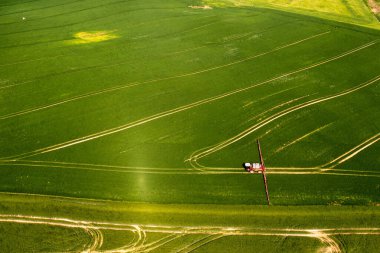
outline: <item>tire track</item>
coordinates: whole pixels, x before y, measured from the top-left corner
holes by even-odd
[[[55,163],[40,161],[23,160],[19,162],[7,161],[0,161],[0,167],[16,167],[20,166],[33,168],[54,169],[69,169],[101,172],[114,173],[152,174],[184,175],[191,175],[195,174],[202,175],[206,175],[215,174],[219,175],[232,174],[247,174],[240,168],[224,168],[202,167],[202,169],[176,168],[163,168],[141,167],[131,167],[89,164],[73,163]],[[283,167],[285,168],[268,167],[268,171],[267,174],[290,175],[318,175],[316,174],[335,175],[369,177],[380,177],[380,172],[374,171],[342,170],[344,169],[322,169],[318,167],[312,168],[299,168]]]
[[[53,151],[68,147],[92,140],[131,128],[165,117],[203,105],[247,90],[272,81],[270,80],[255,85],[240,89],[210,98],[206,99],[170,110],[147,117],[121,126],[109,129],[96,133],[75,139],[65,142],[18,155],[4,158],[2,159],[8,159],[17,160]],[[228,140],[216,145],[216,146],[192,157],[191,160],[195,162],[197,159],[201,158],[206,154],[210,154],[243,138],[251,133],[272,122],[273,121],[290,113],[312,105],[352,93],[353,92],[366,87],[380,80],[380,76],[377,77],[367,82],[346,90],[346,91],[330,96],[312,100],[304,103],[284,110],[269,117],[263,121],[244,131],[238,135]],[[278,77],[277,79],[282,77]]]
[[[29,0],[31,1],[20,2],[9,4],[1,4],[0,7],[8,6],[12,6],[17,5],[24,4],[28,3],[42,1],[40,0]]]
[[[103,244],[104,237],[103,236],[102,232],[100,230],[91,228],[87,228],[87,229],[89,233],[93,239],[93,242],[88,249],[89,252],[93,252],[100,248]]]
[[[164,112],[124,125],[80,138],[65,143],[54,145],[55,146],[60,146],[73,145],[73,143],[79,143],[96,138],[100,137],[127,129],[160,118],[171,115],[175,113],[190,109],[194,107],[230,96],[253,88],[293,74],[298,73],[323,64],[330,61],[326,60],[317,64],[291,72],[269,80],[243,88],[228,92],[221,95],[202,100],[174,109]],[[94,92],[79,96],[49,105],[44,106],[2,116],[0,119],[4,119],[29,113],[52,107],[69,102],[84,98],[106,93],[112,91],[118,90],[143,84],[172,79],[190,76],[206,72],[244,62],[269,53],[304,42],[304,41],[324,35],[330,32],[325,32],[279,47],[278,47],[270,51],[236,61],[232,63],[222,65],[204,70],[189,73],[170,77],[152,80],[141,83],[128,84],[128,85],[110,88],[95,92]],[[372,43],[350,51],[352,53],[375,44]],[[337,59],[337,57],[333,57],[332,60]],[[347,55],[349,52],[347,52],[343,55]],[[51,148],[55,148],[52,145]]]
[[[177,78],[181,78],[176,76],[177,77],[171,77],[146,81],[142,82],[127,84],[109,88],[93,92],[88,93],[81,95],[75,96],[71,98],[54,103],[27,109],[13,113],[8,114],[0,116],[0,120],[15,117],[42,110],[58,106],[59,105],[89,97],[126,88],[132,87],[138,85],[145,84],[167,80]],[[58,55],[56,56],[48,57],[29,60],[11,63],[0,65],[0,67],[4,66],[8,66],[37,61],[40,61],[48,59],[52,59],[64,56],[66,55]],[[106,68],[110,67],[117,66],[128,63],[129,62],[119,62],[119,63],[108,65],[94,66],[89,69],[96,68]],[[4,86],[0,86],[0,89],[10,88],[13,87],[33,82],[34,80],[30,80],[21,83]],[[88,70],[88,68],[83,69],[68,71],[70,72]],[[206,47],[208,45],[204,45],[198,48]],[[185,52],[189,50],[185,50],[180,52]],[[62,74],[68,73],[67,71]],[[218,44],[216,43],[210,43],[213,44]]]
[[[31,83],[34,81],[25,81],[25,82],[13,84],[4,86],[0,86],[0,90],[3,89],[9,88],[25,84]]]
[[[235,61],[226,64],[218,65],[213,67],[187,73],[166,77],[139,82],[139,84],[144,84],[175,79],[180,78],[191,76],[208,72],[228,67],[245,62],[249,61],[262,56],[287,48],[324,35],[330,33],[330,31],[325,32],[310,36],[300,40],[277,47],[268,51],[264,52]],[[102,65],[90,66],[78,69],[71,70],[67,70],[62,72],[47,75],[31,80],[29,80],[11,85],[0,87],[0,89],[8,88],[18,86],[48,77],[51,77],[71,73],[75,73],[89,70],[98,69],[102,69],[122,65],[130,62],[128,61],[126,62],[120,62],[106,65]],[[186,33],[190,31],[200,29],[216,23],[215,21],[210,23],[206,24],[177,33]],[[93,92],[92,93],[101,94],[97,92],[102,91],[107,92],[108,89],[112,91],[113,87],[106,89]],[[122,88],[131,84],[127,84],[115,87],[113,88]],[[80,96],[85,96],[90,93],[88,93]],[[30,108],[26,110],[31,110]],[[73,97],[73,99],[77,97]]]
[[[11,160],[7,161],[2,160],[4,161],[0,161],[0,166],[19,166],[43,168],[49,168],[72,169],[94,171],[107,172],[130,173],[136,173],[171,174],[193,174],[197,172],[193,169],[185,168],[165,168],[143,167],[132,167],[122,166],[102,165],[98,164],[78,163],[55,162],[39,161],[26,160],[16,161]],[[197,171],[202,174],[219,173],[217,174],[229,173],[233,172],[234,173],[243,174],[242,169],[240,168],[222,168],[202,167],[206,170],[201,171]],[[287,172],[293,172],[308,171],[317,172],[321,171],[321,168],[286,168],[267,168],[272,171],[268,173],[277,173],[274,171]],[[356,172],[350,170],[347,172]],[[368,172],[371,173],[378,173],[376,172]],[[344,171],[343,169],[338,171]]]
[[[85,251],[90,252],[94,252],[98,247],[100,248],[103,243],[103,235],[99,230],[94,228],[90,226],[84,225],[84,223],[77,223],[63,219],[49,219],[41,217],[28,216],[16,215],[0,215],[0,223],[8,223],[31,224],[44,225],[51,226],[55,226],[69,228],[75,228],[84,230],[84,232],[90,236],[91,240],[90,242],[86,243],[86,247]]]
[[[129,59],[128,61],[121,61],[114,63],[88,66],[80,68],[68,69],[60,72],[50,73],[45,75],[39,76],[33,79],[24,81],[10,85],[0,87],[2,89],[14,87],[19,86],[30,83],[47,78],[55,77],[68,74],[82,72],[90,70],[111,68],[112,67],[123,65],[133,62]],[[189,29],[167,34],[163,34],[156,37],[150,39],[156,39],[173,35],[177,34],[178,35],[183,33],[187,33],[191,31],[196,30],[218,23],[215,21],[195,27]],[[66,38],[54,40],[36,42],[32,43],[17,45],[15,46],[13,45],[1,47],[0,48],[11,48],[23,46],[28,46],[56,42],[69,42],[74,39],[70,37],[71,38]],[[167,77],[159,79],[157,80],[168,80],[174,77]],[[134,26],[137,27],[141,25],[144,25],[152,22],[147,22]],[[149,83],[156,80],[152,79],[147,81],[141,83]],[[129,41],[135,41],[141,38],[133,38]],[[164,18],[160,20],[167,20],[171,18]],[[153,23],[157,24],[158,19]],[[203,19],[210,18],[208,17],[202,18]],[[172,18],[179,18],[177,16]],[[110,89],[113,87],[109,88]]]
[[[82,12],[92,10],[103,7],[117,4],[121,3],[125,3],[125,1],[124,0],[120,0],[118,1],[112,2],[110,3],[102,4],[90,7],[84,8],[78,10],[72,11],[64,12],[57,14],[31,19],[29,21],[41,20],[50,18],[73,14]],[[14,21],[16,22],[12,22],[0,23],[0,27],[2,25],[10,25],[20,23],[19,21]]]
[[[321,127],[319,127],[308,133],[292,141],[287,143],[275,150],[275,153],[277,153],[296,143],[297,143],[302,140],[309,137],[314,134],[321,131],[326,128],[330,126],[333,123],[329,123]]]
[[[0,163],[0,167],[21,167],[19,166],[26,167],[34,168],[53,169],[69,169],[89,171],[108,172],[118,173],[151,174],[166,174],[177,175],[190,174],[194,174],[194,169],[182,169],[179,171],[174,168],[173,169],[155,168],[138,167],[134,168],[122,169],[110,169],[106,167],[88,167],[90,166],[85,167],[79,166],[57,165],[35,164],[30,163],[26,162],[17,162],[15,163]]]
[[[58,106],[64,104],[82,99],[88,98],[94,96],[104,94],[115,91],[130,88],[136,86],[175,79],[180,78],[191,76],[221,68],[224,66],[216,66],[216,67],[200,71],[194,72],[163,78],[149,80],[147,81],[131,83],[125,85],[121,85],[92,92],[70,98],[54,103],[42,106],[32,108],[13,113],[8,114],[0,116],[0,120],[2,120],[31,113]],[[359,48],[352,49],[341,54],[309,66],[292,72],[287,73],[266,81],[260,84],[265,84],[274,81],[296,74],[328,63],[339,59],[359,51],[377,44],[377,41],[374,41],[358,47]],[[20,85],[18,84],[11,85],[0,87],[2,89],[12,87]],[[20,84],[30,83],[32,81],[28,81]],[[261,54],[268,54],[268,52],[264,52],[266,53]],[[251,57],[258,57],[258,55]],[[232,66],[232,63],[228,64]],[[250,89],[251,86],[247,88]]]
[[[29,12],[41,10],[46,9],[62,6],[64,6],[79,2],[83,1],[84,0],[75,0],[68,3],[63,3],[55,5],[45,6],[39,8],[24,10],[13,12],[1,14],[0,17],[16,14]]]
[[[199,239],[192,243],[177,251],[175,252],[180,253],[187,253],[192,252],[211,242],[215,241],[223,237],[225,237],[225,235],[221,235],[215,234],[217,235],[208,235],[203,238]]]
[[[95,168],[114,169],[127,170],[131,169],[148,170],[153,170],[162,171],[174,169],[175,168],[167,168],[145,167],[128,166],[116,165],[105,165],[101,164],[81,163],[69,162],[49,161],[27,160],[20,161],[21,162],[29,164],[34,164],[47,166],[54,165],[52,166],[57,165],[62,166],[62,168],[66,168],[64,167],[67,166],[67,168],[73,167],[74,168],[78,167],[79,168]],[[16,161],[10,160],[0,160],[0,165],[4,165],[9,164],[14,162]],[[187,170],[191,170],[193,169],[185,168],[176,168],[175,169]]]
[[[20,64],[33,62],[46,60],[55,59],[66,55],[55,55],[57,56],[53,56],[40,58],[30,60],[26,60],[22,61],[14,62],[3,64],[0,65],[0,67],[9,66],[17,65]]]
[[[169,234],[169,235],[163,238],[149,244],[143,245],[136,249],[135,252],[149,252],[153,250],[157,249],[165,245],[182,237],[186,235],[176,234]],[[109,252],[112,253],[114,252]]]
[[[342,252],[338,243],[325,233],[320,230],[309,230],[309,232],[315,236],[315,237],[321,241],[321,243],[325,245],[326,246],[318,251],[318,252],[329,253],[338,253]]]
[[[24,33],[33,32],[58,28],[63,28],[68,27],[72,30],[74,25],[83,25],[83,22],[87,24],[104,19],[108,19],[115,16],[120,15],[126,16],[125,14],[142,11],[147,11],[168,10],[172,10],[174,9],[169,7],[167,8],[142,8],[130,9],[114,12],[106,16],[102,15],[92,18],[84,20],[79,22],[75,22],[57,25],[53,26],[41,27],[27,30],[23,30],[1,33],[0,36],[4,36],[17,34]],[[125,28],[134,28],[142,25],[149,24],[153,24],[157,25],[157,21],[168,20],[176,18],[190,17],[185,15],[172,15],[174,16],[156,19],[151,21],[147,21],[134,24]],[[202,19],[209,18],[214,16],[206,16],[199,18]]]
[[[327,101],[347,95],[362,89],[379,81],[380,79],[380,74],[374,78],[368,81],[333,95],[327,96],[302,103],[283,110],[277,113],[266,118],[260,122],[247,129],[240,133],[228,139],[217,144],[210,148],[200,152],[196,152],[190,156],[189,160],[191,165],[200,168],[197,160],[216,152],[242,139],[265,126],[272,122],[289,114],[307,107]]]
[[[366,149],[380,140],[380,133],[377,133],[377,134],[366,140],[348,151],[335,159],[321,166],[323,168],[333,168],[357,155],[359,153]]]
[[[68,56],[63,54],[61,55],[51,56],[40,58],[15,62],[6,63],[1,65],[0,66],[1,67],[11,66],[20,64],[33,62],[37,61],[41,61],[58,58],[61,57],[66,56]],[[166,18],[157,19],[153,21],[144,22],[136,24],[128,27],[130,28],[135,28],[143,25],[152,24],[157,24],[158,21],[164,21],[179,18],[183,18],[182,14],[181,16],[165,17]],[[50,27],[39,29],[28,30],[19,32],[11,33],[9,34],[12,34],[35,31],[40,30],[56,28],[60,28],[68,26],[72,26],[78,24],[82,24],[82,22],[78,22],[76,23],[72,23],[58,26]],[[130,10],[117,13],[113,15],[119,14],[123,14],[136,11],[144,10],[146,9],[136,9],[134,10]],[[89,20],[90,22],[108,17],[109,16],[104,17],[104,16],[98,18]],[[28,83],[34,81],[35,81],[35,79],[34,80],[30,80],[26,82]],[[10,35],[8,34],[0,34],[0,36],[5,35]],[[17,84],[13,86],[17,86],[19,86]],[[105,66],[103,65],[102,65],[98,67]],[[27,83],[23,82],[22,84]],[[8,86],[8,87],[12,87],[12,86]]]
[[[78,228],[83,230],[91,237],[91,241],[86,244],[86,248],[84,252],[102,252],[106,253],[123,252],[134,252],[143,246],[146,240],[146,233],[139,225],[129,224],[111,223],[103,222],[81,221],[74,220],[65,218],[51,217],[32,216],[20,215],[0,215],[0,222],[8,223],[33,224],[52,226],[56,226],[68,228]],[[107,250],[100,250],[104,242],[104,238],[103,234],[100,230],[128,231],[132,232],[136,235],[133,241],[127,244],[128,248],[123,247],[119,249]]]
[[[248,37],[249,36],[263,34],[275,29],[279,27],[283,28],[287,26],[288,25],[293,25],[301,22],[298,20],[294,21],[290,21],[285,23],[281,23],[267,27],[261,30],[262,31],[248,32],[238,36],[234,36],[233,38],[225,39],[219,40],[221,41],[209,42],[205,43],[204,45],[196,46],[195,47],[182,50],[165,54],[165,56],[169,56],[174,55],[185,53],[190,51],[194,51],[213,45],[220,45],[244,38]],[[259,16],[261,15],[256,15]]]
[[[116,12],[109,14],[111,15],[104,16],[104,15],[84,20],[80,22],[75,22],[63,24],[52,26],[42,27],[26,30],[22,30],[3,33],[0,34],[0,36],[5,36],[23,33],[33,32],[47,30],[54,29],[58,28],[71,27],[75,25],[80,25],[84,23],[88,24],[97,21],[104,19],[108,19],[108,18],[117,16],[118,15],[123,15],[123,14],[135,12],[142,11],[146,10],[146,8],[139,8],[137,9],[130,9]],[[177,15],[179,16],[174,16],[169,18],[167,17],[159,19],[154,21],[142,22],[144,23],[143,24],[152,23],[157,24],[157,20],[161,20],[185,17],[182,15]],[[128,27],[129,28],[136,27],[140,25],[143,23],[138,23]],[[162,9],[166,10],[165,8]]]
[[[25,115],[30,113],[39,111],[54,107],[71,102],[90,97],[102,94],[119,90],[133,87],[141,84],[139,83],[129,83],[131,84],[120,86],[114,87],[84,94],[84,95],[75,96],[71,98],[67,99],[54,103],[43,106],[28,109],[13,113],[1,116],[0,115],[0,120],[11,118],[18,116]],[[16,85],[8,85],[10,86],[6,86],[0,87],[0,89],[14,86]]]
[[[314,96],[315,95],[319,93],[312,93],[314,94],[309,94],[295,98],[279,104],[273,107],[268,109],[257,115],[256,115],[248,120],[249,122],[254,120],[257,119],[261,119],[262,116],[266,115],[266,114],[275,110],[281,108],[285,106],[293,103],[299,100],[301,100],[305,98]]]
[[[65,142],[17,155],[8,157],[4,157],[1,159],[15,159],[17,160],[53,151],[68,147],[116,133],[165,117],[197,107],[201,105],[210,103],[251,89],[298,73],[314,68],[354,53],[374,45],[378,42],[374,41],[339,55],[317,63],[273,78],[247,87],[234,90],[220,95],[205,99],[160,113],[155,114],[142,119],[113,128],[102,131],[78,138]],[[265,124],[267,124],[276,119],[277,114],[277,118],[281,117],[291,112],[302,108],[350,93],[363,88],[377,81],[380,78],[379,77],[373,81],[366,84],[359,85],[358,87],[349,89],[342,93],[334,96],[310,101],[283,111],[282,112],[283,115],[278,115],[278,113],[270,117],[265,121],[271,120]],[[189,74],[166,78],[166,80],[179,77],[191,75]],[[96,92],[96,94],[103,94],[109,90]],[[112,89],[121,89],[126,87],[116,87]],[[140,84],[130,84],[127,86],[135,86]],[[244,135],[246,131],[253,131],[249,129],[241,133]],[[82,95],[88,97],[92,95]],[[60,104],[65,102],[61,100]],[[193,74],[200,72],[193,72]],[[149,81],[153,83],[153,80]]]
[[[226,236],[270,236],[293,237],[314,238],[320,241],[324,245],[321,249],[325,252],[340,253],[341,250],[339,245],[332,236],[341,235],[380,235],[380,228],[327,228],[303,229],[281,228],[267,228],[263,229],[250,227],[226,227],[204,226],[194,226],[190,227],[182,226],[141,225],[106,222],[75,220],[65,218],[19,215],[0,214],[0,222],[9,223],[32,224],[38,224],[42,225],[84,229],[92,237],[92,241],[87,246],[86,252],[103,252],[107,253],[116,252],[148,252],[161,247],[167,243],[186,235],[200,235],[204,237],[194,241],[190,244],[178,249],[177,252],[190,252],[200,248],[206,244]],[[104,239],[100,230],[130,231],[136,234],[135,240],[123,247],[109,250],[100,250]],[[162,233],[164,237],[146,245],[147,232],[156,233]]]
[[[93,96],[126,88],[133,86],[163,81],[195,75],[201,73],[207,72],[236,64],[252,59],[259,57],[261,55],[265,55],[269,53],[274,51],[278,51],[280,49],[274,49],[272,50],[237,61],[228,64],[216,66],[212,68],[205,69],[200,71],[192,72],[164,78],[154,79],[142,82],[135,83],[131,83],[127,84],[96,91],[77,96],[51,104],[43,106],[32,108],[17,112],[1,116],[0,115],[0,119],[4,119],[25,114],[32,112],[41,110],[52,107],[69,102]],[[374,45],[379,41],[374,41],[358,47],[359,48],[352,49],[341,54],[312,65],[308,67],[300,69],[296,71],[285,74],[274,79],[267,80],[272,81],[279,79],[316,67],[341,58]],[[0,87],[0,89],[21,85],[19,84],[14,84],[11,85]],[[289,44],[281,47],[284,48],[290,46]],[[20,83],[23,84],[33,82],[31,81]],[[105,67],[103,66],[96,66],[99,67]],[[298,43],[295,42],[291,44]]]

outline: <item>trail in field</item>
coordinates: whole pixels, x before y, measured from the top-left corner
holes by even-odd
[[[335,175],[355,177],[369,177],[380,178],[380,172],[376,171],[370,171],[350,170],[352,171],[337,169],[323,169],[318,167],[300,168],[285,168],[287,167],[280,168],[266,167],[267,169],[266,174],[277,175]],[[209,167],[205,167],[196,163],[192,165],[198,167],[197,171],[193,173],[206,174],[204,175],[213,174],[219,175],[224,174],[246,174],[242,167],[238,168],[225,168]]]
[[[85,249],[84,252],[133,252],[144,244],[146,237],[146,232],[136,225],[132,225],[113,223],[93,223],[90,221],[76,221],[71,219],[59,218],[51,218],[35,216],[11,215],[0,215],[0,223],[10,223],[33,224],[62,227],[85,230],[83,231],[90,236],[91,240],[90,242],[84,242]],[[111,230],[130,231],[136,234],[132,242],[127,244],[128,249],[124,250],[123,247],[119,249],[109,251],[105,250],[98,251],[102,246],[104,242],[104,238],[101,230]]]
[[[321,131],[326,128],[330,126],[333,123],[330,123],[318,128],[296,139],[288,143],[287,143],[275,150],[275,153],[279,152],[294,144],[295,144],[304,139],[309,137],[314,134]]]
[[[366,87],[379,81],[380,79],[380,74],[374,78],[366,82],[345,90],[336,94],[327,96],[302,103],[283,110],[268,117],[258,123],[238,134],[207,149],[199,151],[194,153],[190,156],[189,161],[192,166],[196,168],[203,168],[197,161],[200,159],[218,151],[244,138],[249,135],[265,126],[274,121],[287,115],[291,113],[307,107],[327,101],[343,96],[350,94]]]
[[[24,30],[12,31],[14,32],[1,33],[0,36],[4,36],[23,33],[27,33],[39,31],[44,30],[48,30],[52,29],[68,27],[85,23],[88,25],[92,22],[97,21],[111,17],[114,17],[118,15],[124,15],[128,13],[146,10],[146,8],[142,8],[138,9],[135,9],[119,10],[116,12],[111,12],[107,15],[97,16],[97,17],[84,20],[77,22],[68,23],[52,26],[46,26],[32,29]],[[157,18],[153,20],[155,21],[149,21],[137,23],[132,24],[127,27],[128,29],[134,27],[136,27],[147,24],[157,24],[158,21],[167,20],[178,18],[182,18],[185,16],[183,15],[179,15],[175,16],[162,18]],[[30,21],[34,21],[36,19],[27,19]],[[3,25],[7,25],[5,24],[0,24],[0,26]],[[165,8],[160,8],[163,9],[167,9]],[[209,17],[211,16],[206,16]]]
[[[30,1],[18,2],[12,2],[12,4],[8,3],[4,4],[0,4],[0,7],[8,6],[21,5],[25,4],[26,3],[35,2],[40,0],[28,0]]]
[[[248,120],[248,121],[252,121],[258,119],[262,119],[259,117],[261,117],[267,114],[268,113],[285,106],[293,103],[299,100],[301,100],[305,98],[310,97],[319,93],[312,93],[314,94],[309,94],[292,99],[279,104],[273,107],[268,109],[269,110],[264,111],[259,114],[256,115]]]
[[[8,63],[4,64],[1,64],[0,67],[16,65],[18,64],[34,62],[38,61],[42,61],[46,60],[55,59],[63,56],[65,55],[58,55],[54,56],[46,57],[34,59],[21,61],[17,62]]]
[[[151,243],[145,244],[140,246],[138,250],[140,252],[149,252],[153,250],[157,249],[167,244],[184,236],[186,235],[178,234],[169,234],[169,235],[155,241]],[[124,251],[125,250],[129,247],[123,247]]]
[[[91,252],[92,252],[99,248],[103,245],[103,235],[101,231],[97,229],[91,228],[85,228],[85,229],[89,234],[91,237],[92,239],[93,237],[92,243],[89,247],[88,245],[88,251]]]
[[[247,87],[238,89],[219,95],[176,108],[163,112],[123,125],[85,136],[65,142],[17,155],[9,157],[4,157],[0,159],[12,159],[17,160],[57,150],[92,140],[129,129],[159,119],[203,105],[237,94],[268,83],[317,67],[368,47],[376,44],[378,42],[372,42],[355,49],[354,49],[342,54],[309,66],[279,76]],[[272,116],[272,118],[263,123],[264,125],[256,127],[260,128],[274,120],[287,114],[305,107],[347,94],[365,87],[375,82],[380,78],[376,78],[358,86],[347,90],[345,92],[332,96],[314,100],[312,100],[297,107],[293,107],[284,111],[282,115]]]
[[[81,222],[75,222],[70,220],[64,219],[47,218],[31,216],[9,215],[0,215],[0,223],[8,223],[31,224],[36,224],[41,225],[54,226],[84,230],[85,233],[91,237],[91,241],[87,242],[83,242],[87,252],[92,252],[103,245],[103,236],[101,232],[97,229],[91,226]]]
[[[330,171],[333,172],[348,173],[359,173],[368,174],[379,175],[380,177],[380,171],[374,171],[360,170],[356,170],[342,169],[326,168],[322,168],[318,167],[320,171],[325,172],[325,171],[328,172]]]
[[[75,0],[70,2],[57,4],[51,5],[45,6],[47,5],[41,5],[41,7],[30,9],[24,9],[12,12],[5,13],[0,15],[0,17],[6,16],[14,14],[19,14],[17,13],[26,14],[24,13],[35,11],[44,9],[44,10],[61,6],[65,6],[78,2],[83,1],[81,0]]]
[[[19,83],[15,83],[11,85],[5,86],[0,87],[0,89],[10,88],[13,87],[34,82],[43,78],[55,76],[62,75],[74,72],[79,72],[96,69],[102,69],[109,68],[126,64],[131,62],[130,60],[128,61],[123,61],[115,63],[103,65],[95,65],[78,68],[67,70],[60,72],[37,77],[31,80],[23,81]],[[206,24],[185,30],[173,33],[173,34],[166,34],[153,38],[155,39],[175,34],[176,35],[185,33],[185,34],[195,30],[197,30],[223,21],[214,21]],[[176,17],[164,18],[153,21],[145,22],[134,25],[129,27],[136,27],[148,24],[153,24],[157,25],[157,21],[169,20],[174,18],[178,18],[183,16],[174,16]],[[0,67],[4,66],[13,65],[30,62],[42,60],[51,58],[55,58],[55,56],[50,57],[22,61],[0,65]],[[148,36],[140,36],[132,39],[132,41],[136,41],[136,40],[141,38],[145,38]],[[213,17],[215,16],[206,16],[201,19]],[[68,25],[74,25],[78,23],[73,23]],[[71,41],[72,39],[68,40],[62,40],[65,41]],[[207,43],[205,46],[208,44],[215,44],[213,43]],[[57,57],[65,56],[66,55],[61,55]],[[51,42],[57,42],[55,41],[48,41]],[[250,16],[256,16],[255,14]],[[40,43],[46,43],[45,41]],[[5,34],[0,34],[0,36],[3,35]],[[58,26],[59,28],[63,26]],[[61,39],[57,41],[62,41]],[[292,22],[287,22],[290,23]],[[35,44],[30,44],[33,45]]]
[[[380,140],[380,133],[379,133],[361,143],[335,159],[321,166],[321,167],[326,168],[333,168],[342,163],[343,163],[348,160],[355,156],[359,153],[366,149]]]
[[[161,247],[184,236],[197,235],[202,236],[184,246],[179,242],[177,252],[190,252],[226,236],[273,236],[314,238],[319,240],[323,245],[323,252],[330,252],[337,253],[341,252],[339,245],[331,236],[344,234],[345,235],[380,235],[380,228],[337,228],[315,229],[270,228],[236,227],[197,226],[174,226],[152,225],[143,225],[116,223],[109,222],[83,221],[64,218],[18,215],[0,214],[0,222],[4,223],[37,224],[41,225],[62,227],[85,230],[92,238],[91,242],[85,242],[86,247],[85,252],[118,252],[122,253],[127,252],[148,252]],[[104,239],[101,230],[128,231],[135,233],[134,241],[116,249],[104,250],[100,249],[104,243]],[[150,243],[146,243],[146,239],[149,237],[149,233],[162,233],[162,237]]]
[[[165,168],[143,167],[117,166],[96,164],[80,163],[56,162],[26,160],[22,160],[20,161],[0,161],[0,167],[28,167],[33,168],[56,169],[70,169],[90,171],[95,171],[113,173],[153,174],[166,174],[173,175],[198,174],[202,175],[217,174],[245,174],[246,172],[239,167],[233,168],[223,168],[203,167],[202,169],[176,168]],[[267,174],[288,175],[307,175],[322,174],[367,177],[380,177],[380,172],[376,171],[368,171],[350,170],[327,168],[323,169],[318,167],[313,168],[281,167],[283,168],[275,167],[268,167]]]
[[[50,104],[27,109],[21,111],[0,116],[0,120],[6,119],[50,108],[58,106],[64,104],[82,99],[123,89],[129,88],[140,85],[181,78],[192,76],[212,71],[231,66],[248,61],[281,50],[301,43],[330,33],[330,31],[321,33],[281,46],[275,48],[271,50],[236,61],[226,64],[220,65],[213,67],[193,72],[178,75],[155,79],[139,82],[130,83],[125,85],[121,85],[100,90],[88,93],[63,100]],[[14,84],[0,87],[2,89],[17,86],[28,83],[32,82],[34,81],[28,81],[17,84]],[[359,50],[364,49],[363,46],[367,47],[375,45],[371,43],[362,46],[358,48]],[[107,67],[120,65],[124,63],[115,63],[117,64],[107,65]],[[349,52],[353,50],[347,51]]]
[[[13,113],[1,116],[0,115],[0,120],[6,119],[35,112],[54,107],[74,101],[86,98],[105,93],[105,92],[109,92],[118,90],[133,87],[139,85],[139,83],[132,83],[121,87],[115,87],[107,89],[107,91],[104,90],[98,91],[93,92],[82,95],[77,96],[64,100],[58,102],[43,106],[28,109]],[[13,85],[9,85],[7,86],[2,86],[4,87],[8,87]],[[1,86],[0,89],[2,88]]]
[[[225,237],[225,235],[221,234],[217,234],[215,235],[208,235],[200,239],[193,242],[189,245],[187,245],[183,248],[177,251],[177,253],[188,253],[196,250],[207,244],[217,240],[223,237]]]
[[[233,35],[226,38],[225,36],[221,41],[212,42],[208,42],[205,44],[200,46],[196,46],[191,48],[186,49],[165,54],[163,55],[167,56],[179,54],[197,50],[203,48],[210,46],[208,45],[224,44],[224,43],[233,41],[241,39],[247,37],[251,35],[260,35],[272,30],[273,29],[279,27],[283,27],[289,24],[294,24],[300,21],[297,21],[299,20],[295,21],[282,22],[278,24],[267,27],[264,29],[260,31],[251,32],[247,32],[240,34]]]
[[[319,230],[308,230],[326,246],[322,248],[317,252],[324,253],[338,253],[342,252],[339,246],[339,244],[326,234],[323,232]]]
[[[320,37],[327,34],[331,33],[331,31],[327,31],[325,32],[319,33],[297,41],[286,44],[282,46],[277,47],[271,50],[248,57],[229,63],[209,68],[184,74],[178,75],[173,77],[169,77],[170,79],[175,78],[190,76],[199,74],[231,66],[245,62],[249,61],[256,58],[281,50],[292,46],[297,45],[309,40]]]
[[[3,89],[4,89],[17,86],[33,82],[32,80],[28,81],[25,81],[20,83],[12,84],[4,86],[0,86],[0,90]]]
[[[29,20],[31,21],[47,19],[49,18],[62,16],[70,14],[82,12],[91,10],[106,6],[108,6],[116,4],[126,2],[123,0],[119,0],[121,1],[117,1],[109,3],[103,3],[99,5],[94,5],[90,7],[79,9],[76,10],[63,12],[45,16],[36,17],[32,19]],[[0,23],[0,25],[7,25],[16,24],[20,22],[18,21],[14,21],[10,22]]]
[[[0,165],[20,163],[20,165],[24,163],[32,165],[51,166],[54,168],[54,166],[65,168],[71,168],[75,169],[86,168],[95,168],[93,169],[99,168],[105,170],[109,169],[118,172],[118,171],[123,172],[130,170],[146,170],[165,171],[169,171],[174,169],[178,170],[179,169],[184,171],[189,170],[189,171],[193,171],[193,169],[189,168],[184,168],[186,167],[181,168],[175,167],[177,168],[152,167],[130,166],[108,165],[101,164],[81,163],[69,162],[49,161],[27,160],[14,161],[12,160],[0,160]]]
[[[203,48],[207,47],[209,45],[205,44],[207,45],[198,46],[191,48],[186,49],[179,51],[172,52],[164,55],[166,55],[166,56],[179,54],[191,51],[193,51]]]
[[[137,167],[120,166],[104,165],[98,164],[76,163],[67,163],[53,162],[39,161],[21,160],[16,162],[14,161],[0,161],[0,166],[24,167],[54,169],[70,169],[92,171],[106,172],[123,173],[129,173],[152,174],[190,174],[194,173],[194,169],[190,168],[163,168],[147,167],[143,167],[135,166]]]

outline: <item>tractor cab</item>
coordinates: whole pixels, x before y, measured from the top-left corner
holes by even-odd
[[[263,169],[262,170],[262,165],[259,163],[249,163],[247,162],[243,164],[244,168],[247,172],[254,173],[262,173]]]

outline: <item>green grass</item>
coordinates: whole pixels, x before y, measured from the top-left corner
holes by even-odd
[[[380,35],[361,0],[354,5],[347,1],[335,9],[326,3],[318,12],[309,12],[313,5],[276,6],[266,0],[252,6],[250,1],[240,1],[238,7],[230,1],[223,8],[213,1],[137,1],[97,0],[1,1],[0,10],[0,192],[17,193],[22,195],[4,195],[0,205],[0,214],[40,215],[46,217],[65,217],[77,220],[97,221],[106,220],[128,224],[156,224],[172,226],[228,226],[274,228],[312,228],[316,226],[322,228],[376,227],[380,200],[379,176],[380,82],[378,64],[380,53]],[[64,227],[0,223],[1,228],[9,234],[0,238],[1,251],[79,251],[94,235]],[[322,245],[319,240],[283,236],[261,237],[228,236],[202,244],[205,234],[188,234],[154,250],[163,251],[203,245],[196,250],[217,252],[229,245],[242,253],[252,248],[268,252],[314,251]],[[244,161],[257,161],[256,138],[260,138],[267,167],[271,203],[275,206],[267,210],[261,176],[245,174],[240,166]],[[364,236],[339,234],[339,247],[349,252],[362,251],[375,252],[378,235]],[[130,238],[132,231],[105,230],[103,234],[105,243],[100,250],[122,247],[121,238]],[[32,231],[42,231],[50,248],[39,248],[35,244],[39,237]],[[168,235],[162,232],[150,231],[146,243],[152,243]],[[76,198],[65,200],[25,196],[21,194],[49,195]],[[21,230],[24,237],[35,234],[24,244],[13,243]],[[212,10],[192,9],[187,6],[207,4],[214,6]],[[93,204],[85,201],[89,198],[110,201]],[[58,234],[68,239],[57,243],[53,234]],[[329,21],[321,9],[331,10]],[[359,15],[354,16],[346,6],[351,6]],[[92,43],[83,43],[83,34]]]

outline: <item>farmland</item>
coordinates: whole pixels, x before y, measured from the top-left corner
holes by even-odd
[[[380,240],[380,67],[380,24],[362,1],[308,1],[302,5],[285,1],[245,1],[129,0],[55,0],[11,1],[3,0],[0,7],[0,252],[76,252],[81,251],[104,252],[220,252],[224,250],[240,252],[375,252]],[[266,206],[261,176],[244,173],[241,163],[257,161],[256,141],[259,137],[264,152],[272,206]]]

